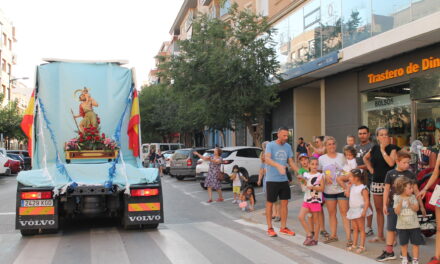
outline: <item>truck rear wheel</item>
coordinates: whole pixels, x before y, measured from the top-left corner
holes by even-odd
[[[22,236],[31,236],[36,235],[40,232],[39,231],[38,229],[21,229],[20,232]]]

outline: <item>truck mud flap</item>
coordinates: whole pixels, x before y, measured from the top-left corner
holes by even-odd
[[[50,229],[57,230],[59,226],[58,199],[53,197],[51,187],[47,188],[41,188],[21,187],[20,184],[17,190],[16,205],[16,219],[15,228],[21,230],[32,230],[39,229],[48,230]],[[27,199],[32,197],[30,195],[37,196],[43,193],[51,193],[51,197],[44,197],[41,199]],[[26,193],[24,196],[21,194]]]
[[[135,185],[131,186],[131,196],[127,195],[124,195],[124,210],[122,222],[124,227],[137,226],[153,226],[164,222],[163,203],[162,190],[160,184],[150,184],[148,185]]]

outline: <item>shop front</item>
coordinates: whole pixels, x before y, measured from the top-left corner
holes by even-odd
[[[440,47],[439,44],[402,55],[370,66],[359,72],[359,81],[361,116],[361,123],[368,126],[372,132],[379,127],[388,128],[392,143],[402,147],[410,146],[414,140],[420,140],[425,148],[437,151],[440,137]]]

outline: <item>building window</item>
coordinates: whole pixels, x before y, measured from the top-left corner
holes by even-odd
[[[217,18],[217,9],[215,4],[212,4],[210,8],[209,9],[209,16],[211,19],[216,18]]]
[[[2,91],[3,95],[6,95],[6,86],[4,85],[2,85]]]
[[[11,75],[12,71],[11,73],[12,68],[10,63],[8,63],[8,75]]]
[[[257,0],[258,2],[258,8],[257,13],[261,15],[262,16],[268,16],[269,14],[269,0]]]
[[[5,59],[2,59],[2,71],[6,72],[6,63]]]
[[[9,39],[8,38],[9,50],[12,50],[12,41],[13,40]]]
[[[220,16],[223,16],[229,13],[229,10],[231,6],[231,1],[229,0],[225,0],[223,4],[224,5],[220,7]]]
[[[6,48],[7,42],[7,37],[5,33],[2,34],[3,38],[3,44]]]

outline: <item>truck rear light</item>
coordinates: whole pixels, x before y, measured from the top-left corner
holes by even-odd
[[[42,192],[22,192],[21,195],[21,199],[26,200],[46,199],[52,199],[52,192],[50,191],[44,191]]]
[[[187,159],[187,165],[188,167],[192,166],[193,162],[192,164],[192,159]]]
[[[230,164],[234,162],[234,160],[225,160],[224,159],[223,164]]]
[[[131,189],[131,196],[155,196],[159,194],[159,189]]]

